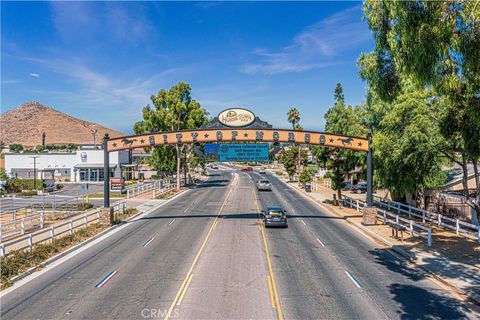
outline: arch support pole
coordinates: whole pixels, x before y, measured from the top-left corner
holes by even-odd
[[[373,206],[373,171],[372,160],[371,133],[369,133],[368,136],[368,141],[367,162],[367,196],[366,194],[367,206],[369,207]]]

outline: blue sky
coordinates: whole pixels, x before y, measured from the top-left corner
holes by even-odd
[[[372,50],[373,39],[365,21],[362,21],[361,2],[124,2],[1,2],[1,108],[3,113],[27,101],[35,100],[61,111],[86,120],[96,122],[129,134],[133,123],[141,118],[141,110],[150,100],[150,96],[162,88],[168,88],[179,81],[186,81],[192,86],[193,96],[213,115],[228,107],[246,107],[278,128],[287,127],[286,113],[293,105],[301,111],[301,124],[307,129],[322,130],[324,125],[323,115],[332,103],[335,83],[342,82],[347,103],[354,104],[361,103],[365,96],[365,84],[359,79],[356,64],[359,53]]]

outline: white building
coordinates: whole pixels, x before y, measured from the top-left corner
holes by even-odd
[[[99,182],[103,181],[104,175],[103,150],[82,149],[71,152],[22,153],[5,153],[5,169],[10,178],[34,179],[34,161],[37,172],[37,178],[41,178],[41,171],[54,171],[55,180],[63,181],[80,182],[84,181]],[[128,165],[130,162],[130,154],[128,150],[122,151],[110,152],[109,160],[110,164],[110,176],[116,178],[121,178],[122,165]]]

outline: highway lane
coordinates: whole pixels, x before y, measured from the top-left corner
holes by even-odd
[[[215,170],[208,182],[191,190],[157,209],[151,214],[133,222],[111,236],[1,298],[1,319],[163,319],[168,312],[169,319],[280,319],[347,319],[366,319],[475,318],[467,308],[446,290],[412,269],[350,227],[345,221],[333,217],[295,191],[291,190],[274,176],[268,175],[274,186],[274,192],[254,193],[254,181],[261,177],[256,173],[239,172],[228,166],[220,166],[226,170]],[[290,213],[288,229],[261,229],[258,225],[257,196],[259,206],[278,204],[284,206]]]
[[[478,308],[462,302],[452,295],[448,289],[441,287],[421,273],[407,266],[404,262],[378,246],[353,229],[342,219],[338,219],[326,212],[299,193],[291,189],[273,175],[267,174],[273,185],[273,192],[259,192],[258,196],[262,207],[274,204],[283,206],[289,213],[289,229],[267,229],[267,235],[273,257],[274,270],[277,275],[280,298],[286,319],[311,319],[315,318],[336,319],[350,319],[354,318],[367,319],[418,319],[422,318],[447,319],[478,318]],[[251,173],[252,181],[257,180],[261,177],[258,173]]]
[[[2,319],[142,319],[145,314],[158,317],[169,305],[172,298],[183,280],[182,276],[188,269],[212,223],[214,217],[227,193],[231,177],[230,173],[220,174],[210,177],[210,181],[167,204],[142,219],[128,223],[128,226],[101,242],[77,255],[71,259],[2,297],[1,302]],[[112,277],[102,284],[102,280],[106,278],[112,272]],[[153,241],[144,245],[154,237]]]
[[[258,214],[254,199],[254,193],[250,179],[247,175],[235,173],[237,178],[232,184],[232,192],[227,202],[220,213],[220,218],[198,263],[192,271],[192,275],[179,308],[180,319],[278,319],[277,310],[271,304],[272,294],[269,284],[269,271],[263,245],[263,241],[258,223]]]

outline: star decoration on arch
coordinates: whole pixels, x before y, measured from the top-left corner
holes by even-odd
[[[144,138],[143,140],[142,138],[140,141],[141,144],[144,144],[145,142]]]
[[[360,147],[364,144],[362,142],[358,142],[358,146]]]
[[[329,140],[330,143],[333,143],[334,141],[333,137],[332,139],[331,137]]]
[[[118,144],[114,142],[112,145],[114,146],[112,147],[116,147],[117,145]]]
[[[248,133],[244,133],[244,137],[247,138],[248,137]]]
[[[208,138],[209,136],[209,134],[207,132],[205,135],[204,133],[204,138]]]

